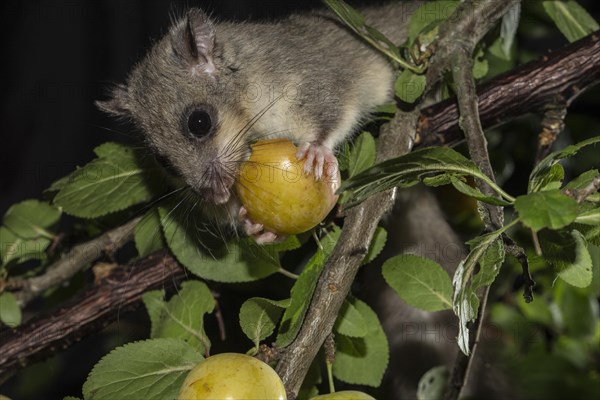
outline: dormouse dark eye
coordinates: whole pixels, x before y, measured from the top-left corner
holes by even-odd
[[[204,137],[211,133],[213,128],[213,122],[212,113],[210,109],[197,107],[190,110],[188,118],[187,123],[188,132],[192,135],[198,138]]]

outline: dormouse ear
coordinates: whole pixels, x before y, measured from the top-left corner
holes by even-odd
[[[127,87],[122,84],[113,87],[111,91],[111,99],[104,101],[96,101],[95,104],[100,110],[109,114],[119,117],[125,117],[130,115],[128,103]]]
[[[175,52],[191,69],[192,74],[214,74],[215,68],[213,54],[215,39],[215,32],[213,24],[205,13],[201,9],[193,8],[188,11],[185,23],[181,30],[172,37],[172,45]]]

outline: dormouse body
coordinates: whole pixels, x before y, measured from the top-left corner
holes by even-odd
[[[219,22],[211,20],[203,11],[193,8],[173,24],[167,35],[157,42],[142,61],[133,68],[124,84],[114,87],[110,101],[97,102],[101,109],[118,116],[131,119],[141,130],[148,145],[163,160],[207,203],[222,206],[225,215],[238,215],[238,208],[232,188],[240,163],[249,157],[249,143],[259,138],[272,137],[288,137],[300,145],[297,157],[305,160],[305,171],[322,177],[324,163],[334,162],[333,152],[337,146],[354,133],[364,118],[378,106],[392,100],[394,71],[386,57],[371,47],[336,19],[334,15],[325,11],[291,16],[278,22],[260,23]],[[420,3],[409,1],[361,10],[368,24],[377,28],[397,44],[405,41],[407,20]],[[260,242],[268,242],[276,239],[273,233],[262,231],[262,227],[246,219],[242,208],[239,213],[245,230]]]

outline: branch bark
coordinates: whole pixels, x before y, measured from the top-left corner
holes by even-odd
[[[174,287],[187,273],[167,252],[159,252],[131,265],[118,267],[112,270],[109,275],[96,285],[65,303],[54,313],[40,316],[14,329],[5,329],[0,332],[1,341],[0,348],[0,384],[20,368],[67,348],[87,336],[98,332],[124,313],[134,310],[141,304],[141,297],[146,291],[162,288],[169,289]]]
[[[584,91],[600,81],[600,31],[590,35],[542,57],[501,75],[479,86],[477,91],[479,112],[482,125],[485,129],[538,110],[558,96],[563,96],[567,106]],[[458,122],[458,106],[455,99],[449,99],[424,109],[419,121],[419,133],[418,146],[451,145],[463,139]]]
[[[44,274],[39,276],[33,277],[19,283],[20,291],[14,294],[21,308],[25,307],[29,302],[49,288],[55,287],[68,280],[86,265],[96,260],[105,252],[109,252],[117,250],[133,238],[134,228],[142,217],[138,217],[129,221],[123,225],[113,229],[87,242],[75,246],[59,260],[49,266]]]

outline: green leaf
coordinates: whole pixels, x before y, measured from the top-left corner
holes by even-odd
[[[480,236],[469,241],[470,251],[466,258],[460,262],[454,275],[452,282],[454,290],[452,305],[454,313],[459,317],[459,334],[457,339],[460,350],[467,355],[470,353],[469,344],[469,331],[466,325],[476,318],[479,305],[479,300],[476,295],[474,289],[474,284],[481,285],[486,283],[495,272],[493,267],[496,263],[500,263],[503,258],[499,255],[497,250],[488,251],[499,239],[501,234],[516,224],[520,220],[516,219],[512,223],[508,224],[496,231]],[[476,281],[473,278],[477,264],[481,262],[485,263],[483,264],[484,271],[481,271],[484,275]]]
[[[164,307],[165,291],[164,289],[146,292],[142,295],[142,299],[149,315],[151,323],[151,333],[154,332],[161,323],[162,315]]]
[[[202,221],[196,220],[194,214],[176,215],[171,215],[167,209],[160,207],[159,212],[163,229],[165,240],[178,261],[193,273],[201,278],[221,282],[246,282],[261,279],[278,271],[280,267],[278,255],[269,253],[265,247],[257,245],[249,239],[233,242],[223,243],[221,238],[215,238],[212,234],[199,230],[203,228]]]
[[[573,230],[571,233],[575,243],[575,258],[572,263],[569,264],[560,269],[558,276],[566,282],[573,286],[582,288],[590,285],[592,281],[592,261],[591,256],[588,250],[587,243],[582,234],[578,230]]]
[[[387,239],[387,231],[381,227],[377,227],[375,231],[368,251],[366,256],[362,263],[364,265],[369,263],[373,261],[381,252],[385,246]]]
[[[296,235],[289,235],[283,242],[265,245],[266,250],[270,254],[276,254],[282,252],[294,250],[300,248],[302,244]]]
[[[535,231],[538,231],[544,228],[559,229],[573,222],[577,216],[578,210],[578,205],[576,201],[562,193],[560,190],[546,190],[548,191],[534,192],[517,198],[514,204],[515,208],[524,224]]]
[[[572,226],[583,234],[587,242],[595,245],[600,247],[600,225],[594,225],[594,226],[579,224],[575,224]]]
[[[94,149],[99,158],[92,161],[82,168],[78,169],[70,175],[69,180],[54,198],[54,203],[62,208],[67,213],[84,218],[96,218],[114,212],[123,210],[133,205],[150,200],[158,191],[155,183],[162,181],[158,175],[161,170],[155,162],[144,154],[142,150],[136,150],[123,144],[111,143],[106,143]]]
[[[545,175],[541,176],[539,182],[537,183],[537,187],[535,191],[539,191],[560,189],[562,182],[564,178],[564,168],[559,164],[553,164]]]
[[[244,333],[253,342],[256,349],[259,347],[259,342],[265,339],[273,333],[277,323],[282,315],[284,309],[290,305],[290,299],[279,301],[270,300],[265,298],[254,297],[247,300],[242,304],[239,315],[240,325]]]
[[[416,10],[410,17],[408,27],[408,39],[410,46],[414,43],[416,39],[422,32],[431,31],[441,22],[445,20],[451,16],[460,3],[458,0],[439,0],[425,3]]]
[[[154,209],[151,209],[136,226],[135,229],[134,237],[136,248],[140,257],[146,256],[154,252],[167,247],[163,235],[158,210]]]
[[[11,292],[5,292],[0,295],[0,321],[9,327],[14,328],[21,324],[22,319],[22,315],[21,310],[17,302],[16,298]]]
[[[50,240],[55,236],[47,230],[58,222],[61,214],[60,210],[44,202],[36,200],[25,200],[10,207],[4,216],[3,221],[4,226],[23,239],[34,239],[44,237]]]
[[[55,193],[59,191],[69,182],[70,177],[71,176],[67,175],[53,182],[52,182],[51,186],[44,191],[46,193],[51,193],[49,194]]]
[[[576,217],[575,222],[577,223],[594,226],[595,225],[600,225],[600,208],[596,208],[581,213]]]
[[[376,387],[380,385],[389,361],[389,350],[386,336],[376,315],[366,303],[356,299],[348,299],[361,314],[365,321],[365,325],[368,331],[365,337],[352,338],[342,335],[335,335],[336,349],[336,356],[333,366],[333,373],[336,378],[347,383],[365,385]]]
[[[348,203],[348,207],[354,206],[374,194],[395,187],[409,187],[415,185],[421,180],[442,174],[447,174],[455,176],[471,176],[489,181],[485,175],[480,171],[474,163],[452,149],[444,147],[431,147],[417,150],[397,158],[391,159],[378,164],[347,180],[343,183],[338,191],[340,193],[346,190],[353,190],[352,196]],[[446,177],[443,181],[447,182],[451,179]]]
[[[600,28],[598,24],[588,12],[575,1],[543,1],[544,8],[549,17],[553,20],[557,27],[571,43],[592,33]]]
[[[372,166],[375,161],[375,151],[376,153],[375,141],[372,135],[368,132],[362,132],[356,139],[349,156],[349,176],[353,176]]]
[[[404,102],[411,104],[415,102],[424,92],[426,85],[426,79],[425,75],[419,75],[405,68],[399,75],[395,82],[395,93],[398,98]]]
[[[290,344],[295,338],[302,324],[319,277],[327,259],[331,253],[340,233],[340,229],[336,229],[320,241],[323,249],[319,249],[309,261],[298,279],[295,283],[291,290],[291,301],[290,305],[285,311],[280,324],[276,342],[278,347],[284,347]]]
[[[531,321],[551,328],[559,328],[557,323],[562,317],[557,318],[556,310],[550,309],[556,305],[550,304],[547,298],[536,299],[535,301],[527,303],[523,297],[519,296],[517,300],[517,306],[526,318]]]
[[[393,42],[392,42],[384,35],[376,29],[365,24],[363,16],[343,1],[339,0],[323,0],[326,5],[350,28],[372,46],[405,68],[414,68],[411,64],[407,63],[401,56],[399,50]]]
[[[472,283],[472,287],[474,290],[484,286],[488,286],[492,284],[498,274],[505,259],[505,251],[503,242],[498,239],[491,244],[484,253],[479,261],[480,269],[478,273],[473,276]]]
[[[348,25],[354,29],[359,29],[363,27],[365,23],[364,18],[362,15],[346,3],[342,1],[338,0],[324,0],[325,5],[331,9]]]
[[[374,112],[376,114],[392,114],[384,117],[388,118],[387,119],[391,118],[395,114],[397,110],[396,105],[395,103],[387,103],[389,104],[384,104],[377,107],[376,108]]]
[[[11,231],[3,226],[0,226],[0,259],[3,265],[5,265],[12,261],[23,262],[32,259],[37,259],[44,260],[46,257],[45,252],[46,248],[50,245],[51,241],[45,237],[41,237],[36,239],[24,239],[17,236]]]
[[[488,59],[484,58],[485,52],[480,48],[474,58],[473,67],[473,77],[476,79],[482,79],[488,74],[489,70],[489,64]]]
[[[80,398],[72,396],[67,396],[62,399],[64,400],[81,400]],[[0,400],[2,400],[1,398],[0,396]]]
[[[585,290],[571,286],[559,280],[556,283],[554,289],[554,295],[563,319],[563,330],[570,336],[574,338],[580,338],[592,336],[597,328],[598,314],[598,309],[597,300],[593,295]]]
[[[382,268],[382,272],[386,281],[406,303],[414,307],[427,311],[438,311],[452,308],[452,285],[448,275],[439,264],[432,260],[414,255],[407,254],[390,258],[384,264]]]
[[[338,166],[340,170],[340,171],[344,171],[348,170],[349,166],[349,161],[351,150],[350,145],[348,142],[344,142],[339,151],[339,153],[337,156],[338,162]]]
[[[368,332],[366,322],[359,310],[354,306],[353,302],[346,299],[341,308],[333,328],[335,332],[348,337],[365,337]]]
[[[450,374],[448,367],[444,366],[437,366],[427,371],[419,380],[417,392],[417,400],[442,400],[444,391],[445,391]]]
[[[592,282],[590,286],[590,291],[591,295],[600,298],[600,247],[597,246],[588,242],[588,248],[590,255],[592,259],[592,276]]]
[[[117,348],[100,360],[93,369],[84,384],[83,389],[84,400],[142,399],[147,400],[171,400],[177,397],[180,387],[189,371],[204,359],[202,355],[195,349],[187,343],[181,340],[171,338],[169,339],[154,339],[132,343]]]
[[[455,175],[449,174],[441,174],[439,175],[424,177],[422,181],[426,185],[432,187],[436,187],[446,185],[452,183],[453,179],[455,179]]]
[[[577,144],[568,146],[562,150],[551,153],[538,163],[532,171],[529,178],[528,193],[540,191],[543,187],[546,177],[551,171],[552,166],[562,159],[573,156],[581,149],[587,146],[595,144],[600,142],[600,135],[583,141]]]
[[[512,204],[500,198],[489,196],[484,195],[478,188],[471,186],[465,182],[461,178],[454,176],[450,176],[450,180],[453,186],[460,192],[479,201],[494,205],[504,206],[508,206]]]
[[[595,169],[584,172],[565,186],[565,189],[580,190],[585,188],[590,185],[595,178],[599,175],[599,171]]]
[[[158,296],[156,292],[151,292],[143,297],[144,302],[148,308],[152,323],[151,338],[175,338],[183,340],[203,353],[209,350],[210,342],[204,330],[204,314],[213,312],[215,301],[208,287],[202,282],[193,280],[184,282],[180,291],[167,302]]]
[[[520,19],[521,7],[521,3],[517,3],[511,7],[502,18],[501,27],[501,31],[500,36],[502,43],[502,52],[506,60],[511,60],[511,51],[517,31]]]
[[[311,400],[316,397],[319,393],[318,388],[314,386],[313,387],[305,388],[301,388],[298,392],[298,396],[297,394],[296,400]]]

